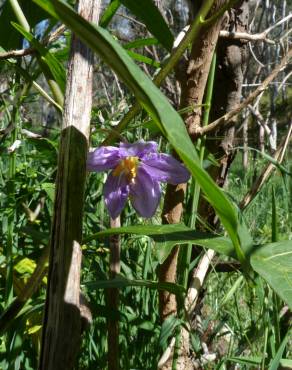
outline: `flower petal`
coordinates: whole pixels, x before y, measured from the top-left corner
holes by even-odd
[[[139,167],[137,175],[133,182],[130,185],[130,196],[131,202],[137,213],[143,217],[149,218],[153,216],[158,206],[160,200],[161,194],[159,183],[154,179],[141,167]]]
[[[108,209],[110,215],[112,219],[114,219],[119,216],[121,212],[124,207],[129,194],[129,188],[126,177],[122,174],[119,176],[114,176],[111,171],[109,175],[104,187],[104,192],[105,202]]]
[[[122,157],[121,152],[120,154],[120,149],[115,147],[109,146],[105,147],[103,146],[98,148],[92,152],[88,153],[87,164],[87,168],[89,171],[93,171],[97,172],[106,170],[111,169],[117,166]]]
[[[141,140],[134,143],[120,143],[120,147],[127,156],[136,156],[140,158],[142,158],[146,155],[150,154],[151,153],[157,153],[157,149],[158,145],[156,142],[152,141],[146,142],[142,140]]]
[[[150,176],[156,180],[166,182],[175,185],[181,183],[187,182],[190,178],[190,174],[184,165],[177,160],[171,156],[167,154],[154,154],[143,160],[143,164],[141,166],[148,172]]]

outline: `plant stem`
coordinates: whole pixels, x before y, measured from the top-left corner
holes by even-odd
[[[9,166],[7,186],[8,204],[9,209],[10,207],[9,213],[7,217],[7,233],[6,256],[7,267],[6,272],[6,282],[5,297],[6,307],[12,302],[13,298],[13,257],[14,233],[14,228],[16,212],[15,199],[15,185],[14,181],[16,169],[16,153],[14,150],[9,156]],[[11,134],[11,140],[10,144],[13,145],[13,144],[17,138],[17,133],[18,111],[17,107],[15,106],[12,113],[12,125],[14,122],[14,128]]]
[[[113,317],[109,317],[107,324],[108,328],[108,368],[111,370],[119,370],[119,319],[115,316],[118,311],[119,301],[119,290],[116,288],[112,288],[107,290],[107,304],[109,308],[113,313]],[[110,235],[110,278],[114,278],[120,271],[120,239],[119,235]],[[111,219],[110,223],[110,227],[113,228],[120,227],[120,217],[115,219]]]
[[[273,323],[275,335],[275,346],[277,350],[278,350],[281,343],[281,336],[280,325],[279,312],[280,302],[279,298],[275,292],[274,289],[272,293],[273,305],[273,319],[274,323]],[[276,199],[275,190],[273,186],[272,191],[272,242],[276,242],[279,240],[278,229],[278,220],[276,203]]]
[[[17,0],[9,0],[11,6],[20,25],[28,32],[30,32],[30,27],[28,22]]]
[[[190,28],[183,39],[176,48],[174,48],[169,58],[156,76],[154,77],[153,81],[158,87],[166,77],[173,69],[189,45],[194,42],[200,31],[203,26],[203,22],[214,2],[214,0],[205,0],[200,10],[194,20]],[[119,133],[128,125],[135,116],[139,113],[141,109],[140,105],[136,102],[133,106],[120,122],[115,128],[115,131]],[[117,135],[111,133],[104,141],[102,145],[108,145],[113,142]]]
[[[205,108],[202,123],[205,127],[208,123],[211,104],[214,81],[216,61],[216,55],[214,54],[211,65],[206,89],[206,96],[204,104]],[[200,194],[200,186],[196,181],[195,185],[193,199],[192,197],[191,215],[189,225],[191,228],[195,228],[197,219],[196,214],[197,213]],[[187,289],[189,271],[190,259],[191,261],[192,244],[188,244],[187,248],[183,248],[182,252],[184,255],[184,270],[182,280],[182,285]],[[203,163],[204,155],[205,151],[204,142],[204,138],[201,138],[198,144],[200,148],[199,155],[201,163]]]

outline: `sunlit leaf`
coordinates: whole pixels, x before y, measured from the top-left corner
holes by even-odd
[[[201,187],[211,205],[213,206],[232,241],[239,260],[243,263],[244,267],[248,268],[248,262],[242,250],[241,246],[240,229],[236,212],[230,201],[202,167],[194,146],[188,134],[182,118],[180,116],[169,103],[167,99],[153,83],[138,67],[127,54],[127,53],[111,36],[107,31],[86,21],[64,2],[55,0],[53,3],[54,10],[65,24],[66,24],[113,69],[135,94],[140,103],[147,111],[159,127],[162,132],[175,149]],[[33,0],[38,4],[47,8],[47,0]]]
[[[235,257],[235,255],[231,240],[227,238],[219,236],[219,237],[213,234],[194,231],[183,224],[175,224],[171,225],[145,225],[129,226],[118,228],[109,229],[97,233],[84,239],[84,243],[94,239],[100,238],[112,234],[126,234],[147,235],[155,241],[155,247],[158,260],[161,264],[166,259],[175,245],[180,244],[192,243],[203,247],[213,249],[219,253],[229,256]]]
[[[33,260],[29,258],[26,257],[22,259],[14,266],[15,271],[22,275],[23,274],[27,274],[31,275],[33,272],[36,266],[36,262]]]
[[[64,95],[65,89],[66,73],[64,67],[50,51],[45,47],[30,33],[24,30],[23,27],[16,23],[12,23],[13,27],[17,29],[31,44],[38,52],[39,54],[37,55],[40,66],[43,72],[47,79],[53,79],[56,81],[62,92]]]
[[[289,307],[292,308],[292,243],[291,239],[286,241],[281,241],[261,246],[252,253],[251,258],[251,264],[255,271],[267,281],[268,283]]]
[[[152,66],[158,68],[160,67],[160,63],[148,57],[138,53],[136,53],[132,51],[128,51],[128,53],[133,59],[138,61]]]
[[[112,0],[102,15],[102,16],[99,23],[101,27],[102,27],[106,28],[119,8],[121,4],[121,1],[119,0]]]
[[[159,282],[144,280],[134,280],[128,279],[118,274],[114,279],[86,282],[83,284],[89,289],[93,288],[95,289],[100,288],[98,289],[119,288],[125,288],[130,286],[135,287],[146,287],[151,289],[162,290],[168,291],[174,294],[180,294],[184,292],[184,288],[177,284],[165,282]]]
[[[134,14],[145,24],[147,28],[159,41],[166,49],[170,51],[172,47],[174,39],[172,34],[167,24],[156,6],[152,0],[145,0],[141,1],[133,0],[121,0],[122,4],[128,8]]]

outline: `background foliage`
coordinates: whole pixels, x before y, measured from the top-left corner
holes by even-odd
[[[262,148],[259,118],[246,109],[238,119],[248,122],[248,147],[263,150],[266,156],[247,148],[242,152],[243,138],[238,131],[236,157],[229,172],[224,192],[215,185],[206,172],[212,158],[207,151],[202,166],[178,112],[179,90],[174,75],[169,74],[160,91],[149,81],[159,70],[171,50],[174,37],[187,20],[187,5],[182,1],[147,1],[143,6],[135,0],[104,2],[100,29],[81,20],[68,5],[58,0],[53,9],[51,1],[36,1],[43,9],[30,1],[18,1],[31,29],[26,29],[12,9],[9,0],[1,2],[0,25],[0,50],[3,54],[9,50],[32,46],[37,52],[18,58],[12,56],[0,59],[0,142],[1,270],[0,367],[4,369],[36,369],[39,357],[42,320],[47,281],[45,265],[40,283],[32,296],[26,299],[21,310],[7,318],[4,313],[23,292],[37,264],[41,265],[47,250],[53,212],[54,190],[61,125],[61,110],[71,29],[86,41],[98,55],[95,68],[94,107],[92,113],[91,145],[96,148],[117,129],[117,125],[133,103],[133,93],[144,108],[119,135],[122,140],[133,142],[141,139],[158,141],[161,152],[170,152],[174,147],[193,175],[187,191],[183,224],[190,225],[195,182],[199,184],[215,210],[227,232],[210,230],[202,236],[182,225],[161,228],[162,202],[153,219],[140,219],[129,204],[121,215],[121,262],[121,275],[113,282],[108,280],[109,262],[109,217],[105,208],[102,191],[107,174],[88,174],[85,196],[83,262],[81,287],[92,311],[93,323],[84,333],[76,369],[104,369],[107,365],[107,318],[118,317],[120,326],[120,364],[122,369],[155,368],[170,340],[186,322],[186,315],[171,316],[161,324],[158,307],[158,291],[166,288],[175,293],[181,301],[187,292],[182,283],[166,285],[158,283],[157,268],[174,245],[195,242],[204,250],[211,247],[220,253],[211,266],[195,311],[189,321],[191,328],[191,355],[203,369],[251,368],[272,369],[291,365],[291,334],[289,330],[292,300],[291,214],[291,148],[287,148],[282,166],[278,166],[247,208],[239,212],[238,205],[274,154],[273,139],[279,144],[292,123],[288,120],[291,109],[291,92],[288,67],[261,97],[257,107],[272,132],[276,122],[277,137],[265,136]],[[244,82],[243,96],[247,96],[271,71],[271,64],[279,62],[282,54],[289,46],[289,18],[273,30],[268,36],[277,43],[250,43],[251,52]],[[270,1],[257,8],[254,1],[250,29],[251,33],[259,33],[290,13],[291,2]],[[105,289],[111,286],[120,287],[120,302],[118,310],[108,310],[105,299]],[[60,20],[69,27],[53,40],[46,39],[60,26]],[[190,265],[188,272],[192,272],[200,259],[196,258]],[[220,273],[220,264],[233,267]],[[242,161],[244,154],[248,159],[248,165]],[[206,221],[198,219],[207,230]]]

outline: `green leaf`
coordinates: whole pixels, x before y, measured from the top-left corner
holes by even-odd
[[[269,370],[275,370],[279,369],[279,366],[281,362],[282,356],[284,352],[286,346],[290,335],[289,330],[286,335],[282,341],[282,342],[274,358],[271,362],[269,366]]]
[[[46,232],[39,231],[39,226],[36,230],[36,226],[34,225],[28,225],[30,226],[25,226],[20,229],[21,233],[32,238],[34,242],[34,243],[39,244],[47,245],[49,241],[49,234],[44,233]]]
[[[51,54],[49,50],[45,47],[29,32],[25,31],[23,27],[16,23],[12,22],[13,27],[19,31],[31,44],[38,52],[37,58],[40,66],[43,72],[47,79],[53,79],[56,81],[62,92],[64,94],[65,90],[66,74],[65,70],[63,66],[53,54]]]
[[[128,55],[130,55],[133,59],[155,67],[158,68],[160,67],[160,63],[148,57],[138,53],[132,52],[134,51],[128,51]]]
[[[125,6],[145,24],[147,28],[168,51],[171,51],[174,39],[172,34],[168,26],[160,12],[153,2],[152,0],[145,0],[141,1],[133,0],[121,0],[122,4]]]
[[[292,176],[292,173],[288,171],[285,167],[274,158],[269,155],[266,153],[259,150],[255,148],[249,147],[247,147],[248,150],[257,152],[259,154],[264,158],[268,160],[271,164],[272,163],[283,175],[284,173],[290,176]],[[242,147],[236,147],[238,148],[233,148],[236,149],[246,149]]]
[[[164,290],[168,291],[173,294],[180,294],[185,292],[185,289],[181,286],[177,284],[172,283],[164,282],[163,283],[159,282],[144,280],[134,280],[128,279],[118,274],[114,279],[104,280],[99,281],[85,282],[84,285],[88,288],[94,288],[94,289],[98,288],[102,289],[115,288],[124,288],[132,286],[133,287],[146,287],[152,289],[160,290]]]
[[[178,326],[182,325],[183,321],[175,316],[174,315],[170,315],[163,323],[161,329],[160,337],[159,339],[159,343],[162,348],[165,348],[167,344],[168,339],[172,336],[173,336],[175,330]]]
[[[14,269],[20,274],[32,274],[36,266],[36,262],[33,260],[26,257],[25,257],[16,264],[15,263]]]
[[[127,43],[123,45],[124,48],[128,50],[129,49],[139,48],[143,48],[145,46],[157,45],[158,44],[158,40],[155,38],[147,38],[145,39],[138,39],[132,42]]]
[[[163,263],[170,253],[173,247],[178,244],[194,243],[195,244],[207,248],[213,249],[219,253],[229,256],[235,257],[234,251],[231,240],[227,238],[213,235],[215,234],[198,232],[191,229],[183,224],[174,224],[172,225],[147,225],[127,226],[125,227],[108,229],[97,233],[84,239],[83,243],[109,235],[118,234],[127,234],[146,235],[150,237],[155,241],[158,259],[159,263]]]
[[[278,220],[277,209],[276,204],[277,204],[274,187],[272,187],[272,239],[271,241],[273,242],[277,242],[279,238],[278,227]]]
[[[237,364],[248,365],[253,365],[255,366],[260,364],[261,362],[261,357],[229,357],[231,358],[227,358],[227,361],[233,362]]]
[[[52,202],[54,202],[55,194],[55,184],[53,183],[42,183],[41,186],[41,188],[45,191]]]
[[[22,47],[22,38],[18,32],[10,25],[12,21],[18,22],[11,7],[9,0],[6,0],[1,10],[0,21],[0,44],[4,49],[8,50],[20,48]],[[33,27],[42,20],[48,18],[48,14],[41,9],[36,8],[32,1],[24,0],[18,0],[19,3],[30,26]]]
[[[140,103],[146,110],[155,122],[179,155],[201,187],[210,203],[214,208],[231,239],[239,260],[247,270],[249,266],[241,247],[240,238],[240,231],[237,215],[233,206],[229,200],[208,174],[202,167],[194,146],[187,132],[186,128],[182,119],[170,104],[167,99],[146,75],[135,64],[127,54],[127,53],[111,36],[107,31],[86,21],[64,2],[60,0],[54,0],[53,5],[61,20],[66,24],[113,69],[135,94]],[[48,0],[33,0],[41,6],[47,7]]]
[[[119,8],[121,5],[121,1],[119,0],[112,0],[109,5],[104,12],[101,18],[99,23],[101,27],[106,28]]]
[[[268,283],[288,306],[292,309],[292,240],[288,240],[264,245],[257,248],[251,255],[251,264],[253,268],[261,277],[265,279]]]
[[[10,68],[12,68],[16,69],[19,73],[27,82],[31,83],[34,88],[51,104],[52,104],[61,112],[62,112],[62,108],[52,97],[48,95],[44,89],[35,81],[35,77],[30,75],[25,69],[21,67],[18,63],[16,64],[14,60],[10,58],[11,59],[6,60],[6,63],[10,65]]]
[[[227,360],[238,364],[248,365],[252,365],[257,366],[255,365],[260,365],[262,361],[262,358],[260,357],[229,357],[231,358],[227,358]],[[288,359],[281,359],[280,361],[280,365],[284,368],[288,367],[286,368],[288,369],[292,368],[292,360]]]

